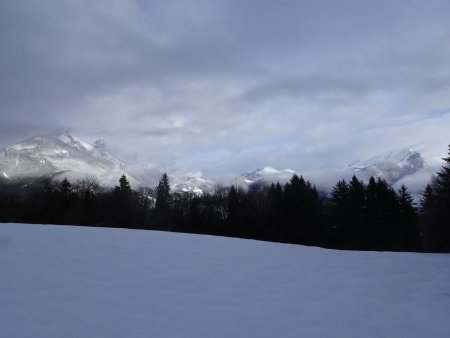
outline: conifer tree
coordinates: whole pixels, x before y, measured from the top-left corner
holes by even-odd
[[[66,177],[58,184],[56,194],[57,199],[56,204],[56,217],[55,222],[65,224],[69,222],[72,215],[71,211],[72,203],[74,199],[75,195],[73,192],[71,184]]]
[[[443,167],[437,174],[435,181],[435,188],[437,202],[438,204],[439,212],[448,216],[450,207],[450,145],[449,146],[449,150],[448,154],[449,156],[442,159],[446,162]],[[450,221],[448,218],[445,220]]]
[[[429,184],[428,183],[424,191],[421,201],[421,206],[420,210],[423,215],[429,215],[432,211],[434,207],[435,201],[434,192],[431,185]]]
[[[168,175],[164,173],[161,178],[156,189],[156,194],[155,213],[156,219],[159,224],[163,226],[169,226],[169,217],[172,200]]]
[[[397,237],[397,241],[398,249],[403,250],[418,250],[418,242],[417,213],[415,206],[414,199],[410,193],[407,189],[405,185],[402,185],[398,191],[399,217],[397,226],[398,230]]]
[[[429,239],[429,249],[433,251],[450,251],[450,144],[449,146],[449,156],[443,159],[445,162],[443,167],[437,174],[431,185],[431,188],[426,188],[422,201],[423,201],[422,208],[426,213],[424,215],[425,231]]]
[[[331,192],[330,206],[332,221],[331,228],[334,232],[339,231],[339,232],[348,225],[349,220],[350,216],[349,211],[349,191],[347,181],[343,179],[336,183]]]
[[[128,180],[125,175],[124,173],[119,180],[119,186],[116,186],[115,191],[122,194],[130,194],[132,190]]]
[[[59,184],[59,190],[62,194],[64,196],[69,196],[72,192],[72,186],[70,182],[69,182],[67,178],[63,178],[65,179]]]
[[[119,226],[124,227],[135,227],[135,222],[133,208],[133,196],[131,187],[128,180],[124,173],[119,180],[119,186],[116,186],[114,191],[113,200],[112,223]]]
[[[266,220],[267,224],[267,232],[268,236],[274,239],[278,240],[282,240],[282,230],[281,225],[286,223],[286,219],[285,214],[283,208],[283,189],[278,181],[277,184],[271,184],[267,193],[268,205],[268,211],[267,215],[268,219]]]
[[[400,212],[403,214],[414,214],[416,213],[414,205],[414,199],[411,195],[406,186],[402,184],[402,185],[398,191],[398,200],[400,208]]]

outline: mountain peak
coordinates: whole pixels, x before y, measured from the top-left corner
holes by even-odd
[[[408,147],[399,150],[395,150],[381,155],[375,156],[363,161],[358,161],[349,165],[348,168],[358,173],[363,179],[367,179],[371,176],[377,177],[385,179],[388,183],[393,184],[405,176],[413,174],[419,170],[423,169],[425,165],[425,162],[420,153]]]
[[[275,183],[279,182],[281,183],[285,183],[290,180],[295,173],[296,172],[290,169],[285,169],[279,170],[274,168],[270,166],[265,166],[267,167],[260,168],[254,171],[242,174],[236,179],[236,183],[241,186],[247,186],[252,184],[256,182],[263,183]]]
[[[33,136],[29,138],[3,149],[0,153],[0,173],[11,182],[31,181],[43,176],[47,176],[59,179],[66,177],[70,179],[75,179],[89,175],[97,177],[101,183],[107,186],[114,186],[119,178],[125,170],[122,162],[104,150],[104,143],[100,144],[103,151],[99,151],[94,146],[80,140],[67,133],[57,135],[45,135]],[[131,183],[137,184],[132,176],[127,174]]]

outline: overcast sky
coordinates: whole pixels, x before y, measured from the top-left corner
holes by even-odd
[[[189,172],[202,171],[204,176],[218,179],[267,165],[296,170],[300,172],[336,168],[400,147],[409,146],[423,152],[428,160],[446,155],[450,132],[450,1],[368,1],[200,0],[159,1],[135,0],[2,0],[0,4],[0,147],[33,135],[65,130],[88,140],[103,138],[112,150],[124,157],[155,164],[171,172]]]

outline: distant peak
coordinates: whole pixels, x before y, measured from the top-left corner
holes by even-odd
[[[280,173],[280,171],[270,166],[265,166],[267,167],[260,168],[255,171],[258,172],[259,172],[267,174],[275,174]]]

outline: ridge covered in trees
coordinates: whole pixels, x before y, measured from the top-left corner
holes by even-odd
[[[333,188],[329,197],[320,195],[314,185],[300,176],[295,175],[284,185],[279,184],[252,186],[247,191],[238,186],[218,187],[214,193],[199,196],[188,192],[171,192],[168,175],[164,173],[156,189],[148,188],[132,189],[125,175],[121,176],[115,189],[105,189],[91,176],[72,183],[66,179],[57,183],[45,177],[28,193],[19,195],[6,191],[0,194],[0,222],[48,223],[164,230],[238,237],[280,242],[320,246],[332,248],[362,250],[427,251],[450,252],[450,150],[443,167],[424,190],[420,208],[416,206],[410,193],[404,184],[397,192],[382,179],[370,178],[367,184],[353,176],[350,181],[339,180]]]

